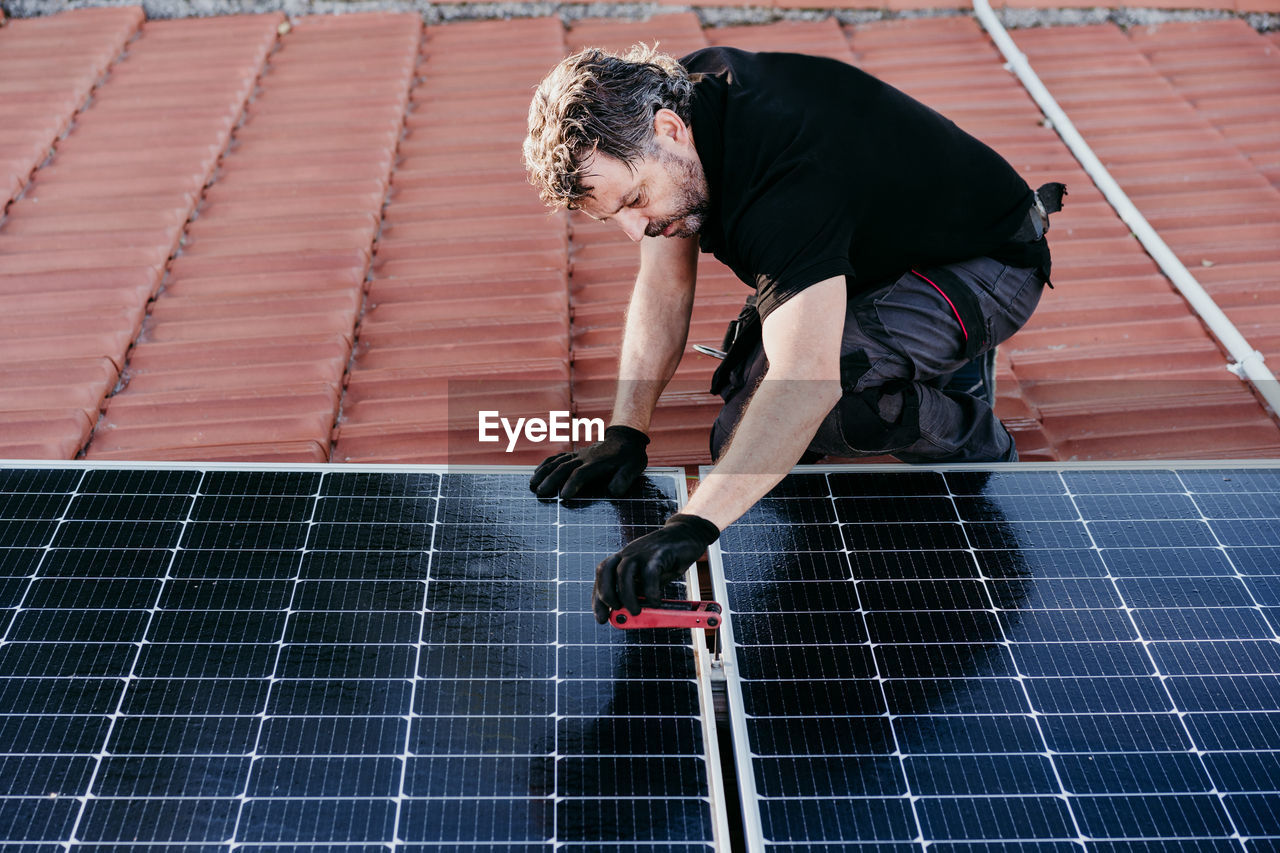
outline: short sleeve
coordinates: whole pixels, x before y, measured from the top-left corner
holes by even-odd
[[[837,209],[843,199],[825,194],[798,175],[801,180],[780,182],[772,192],[763,194],[744,211],[734,235],[740,255],[753,273],[758,309],[763,317],[806,288],[836,276],[853,277],[855,271],[849,257],[852,238],[850,219],[844,211]]]

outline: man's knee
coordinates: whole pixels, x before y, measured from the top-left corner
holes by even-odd
[[[861,454],[875,454],[890,453],[913,445],[920,438],[919,409],[920,402],[917,388],[914,383],[903,380],[888,383],[856,392],[847,390],[837,407],[841,432],[846,445]]]

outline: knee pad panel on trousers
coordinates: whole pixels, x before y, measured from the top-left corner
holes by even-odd
[[[856,450],[869,453],[888,453],[913,445],[920,438],[919,413],[920,402],[918,392],[912,382],[900,381],[854,393],[847,391],[839,403],[841,431],[846,444]]]

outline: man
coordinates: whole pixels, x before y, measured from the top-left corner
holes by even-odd
[[[993,348],[1027,321],[1049,276],[1048,213],[1059,209],[1063,185],[1047,185],[1035,193],[998,154],[935,112],[850,65],[815,57],[708,47],[679,60],[639,45],[624,57],[589,48],[563,61],[541,82],[531,105],[524,157],[531,180],[549,205],[567,205],[620,227],[640,245],[640,268],[625,322],[612,422],[602,443],[546,459],[530,481],[538,496],[570,498],[594,483],[620,495],[644,468],[649,419],[684,350],[694,298],[697,251],[712,252],[755,291],[726,338],[727,355],[712,384],[726,402],[711,431],[714,470],[702,481],[686,507],[657,532],[641,537],[599,565],[592,609],[601,623],[619,606],[638,614],[642,599],[657,600],[662,584],[679,575],[804,456],[889,454],[913,463],[1016,461],[1015,444],[985,399],[946,387],[948,377],[975,359],[990,371]]]

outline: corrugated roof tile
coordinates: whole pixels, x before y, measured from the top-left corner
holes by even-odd
[[[354,15],[343,32],[359,34],[374,50],[352,53],[349,40],[321,18],[303,18],[288,32],[249,105],[208,195],[210,202],[190,225],[185,248],[169,267],[170,285],[155,304],[134,348],[139,366],[128,365],[126,386],[110,399],[87,454],[109,456],[149,446],[168,451],[179,449],[229,459],[244,458],[265,440],[304,449],[303,456],[328,447],[377,224],[420,37],[420,24],[413,15]],[[234,353],[222,367],[206,366],[185,357],[168,364],[164,356],[190,352],[219,345]],[[258,403],[251,417],[220,416],[220,400],[229,392],[251,395]],[[290,335],[327,340],[323,357],[312,347],[247,346],[252,338],[287,342]],[[290,386],[320,388],[302,413],[279,403]],[[267,289],[256,294],[230,282],[243,277],[258,277]],[[317,209],[316,199],[343,199],[325,209],[327,217],[289,215]],[[358,220],[354,227],[333,229],[330,218],[338,213]],[[326,280],[318,290],[301,285],[300,272]],[[370,123],[353,137],[342,131],[352,120]],[[163,429],[139,413],[164,410]],[[265,233],[257,228],[260,219],[287,218]],[[335,84],[301,93],[302,80]],[[296,277],[276,291],[269,282],[276,275]],[[297,144],[325,137],[328,147]],[[280,199],[297,202],[282,209]],[[256,204],[268,198],[275,208]]]
[[[220,39],[213,34],[226,28],[220,21],[182,30],[206,36],[200,47],[186,51],[185,63],[208,57],[216,70],[204,72],[203,84],[182,93],[181,109],[175,109],[171,85],[159,84],[154,102],[137,81],[122,83],[124,96],[113,96],[112,79],[99,86],[90,105],[77,116],[74,129],[58,143],[56,155],[35,174],[26,194],[11,206],[0,239],[0,291],[23,286],[62,296],[62,305],[44,305],[37,298],[23,315],[23,329],[10,339],[27,341],[25,359],[53,358],[113,365],[111,372],[93,371],[67,383],[64,396],[26,393],[11,409],[44,412],[57,423],[77,425],[76,436],[59,436],[56,444],[82,446],[89,434],[82,426],[96,422],[101,401],[117,382],[116,372],[141,324],[146,303],[159,284],[162,271],[219,150],[249,90],[250,78],[220,78],[218,68],[258,68],[274,35],[274,18],[256,18],[257,40],[242,21],[233,34]],[[112,69],[133,68],[171,50],[165,35],[146,28]],[[151,130],[174,120],[174,113],[193,141],[185,146],[155,147]],[[94,23],[111,31],[125,21],[128,35],[141,19],[137,10],[124,10],[127,16],[94,14]],[[82,291],[97,293],[99,301],[78,308],[73,298]],[[60,400],[84,416],[67,417],[50,408]],[[136,158],[138,151],[150,151],[150,160]],[[128,235],[112,230],[129,224]],[[70,237],[81,237],[77,246],[67,242]]]
[[[567,222],[564,216],[548,217],[525,180],[518,153],[529,90],[563,50],[563,29],[555,18],[525,20],[499,27],[488,21],[427,28],[410,111],[371,272],[367,309],[360,323],[332,456],[343,461],[528,462],[552,450],[526,445],[512,454],[477,443],[477,408],[501,403],[504,415],[525,416],[570,409],[567,292]]]
[[[50,17],[13,21],[0,30],[0,129],[0,178],[1,208],[14,198],[26,183],[32,171],[45,159],[97,82],[144,19],[141,7],[78,10]]]

